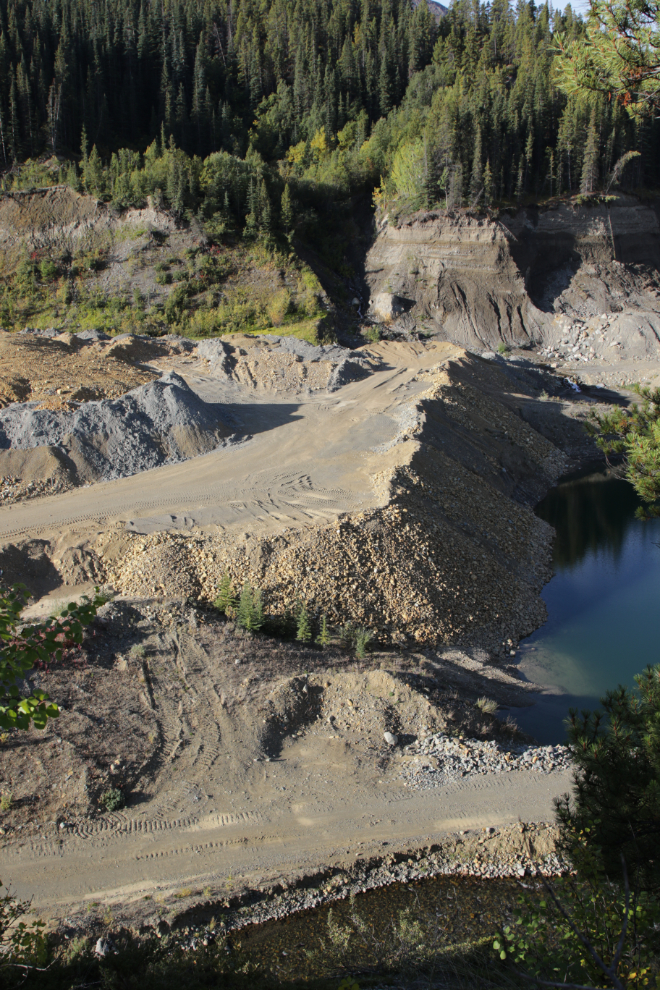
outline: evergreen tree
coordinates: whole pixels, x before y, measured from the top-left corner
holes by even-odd
[[[227,615],[234,611],[236,607],[236,599],[229,573],[226,572],[223,576],[220,583],[217,596],[214,603],[215,608],[219,611]]]
[[[290,185],[287,181],[281,199],[281,209],[282,227],[286,233],[290,233],[294,225],[294,213],[290,189]]]
[[[252,588],[247,580],[243,585],[236,612],[236,620],[239,625],[247,631],[257,631],[262,627],[264,618],[261,591]]]
[[[296,639],[302,643],[306,643],[310,641],[312,637],[310,619],[306,608],[303,604],[300,608],[298,615]]]
[[[482,152],[482,137],[481,126],[477,127],[470,183],[470,199],[475,205],[482,194],[484,190]]]
[[[324,647],[330,643],[330,635],[327,623],[327,616],[324,614],[321,618],[320,630],[316,642],[319,646]]]
[[[598,180],[598,168],[599,150],[595,119],[595,112],[592,112],[587,137],[582,168],[580,191],[584,194],[591,194],[595,191]]]
[[[639,79],[625,72],[613,90],[613,74],[594,76],[591,90],[578,70],[576,85],[559,90],[550,82],[585,42],[612,44],[573,14],[520,3],[514,12],[504,0],[480,7],[456,0],[437,24],[424,0],[414,6],[398,0],[362,0],[346,7],[344,0],[283,5],[281,0],[264,0],[258,11],[251,0],[237,0],[208,9],[187,0],[172,0],[165,17],[159,5],[106,0],[101,8],[87,0],[57,10],[39,0],[0,0],[0,160],[7,162],[54,151],[72,158],[84,128],[99,161],[80,163],[86,189],[135,202],[161,188],[168,205],[198,210],[213,165],[194,161],[222,149],[240,162],[241,178],[216,189],[202,208],[207,220],[224,209],[224,192],[228,190],[232,223],[252,236],[274,234],[280,221],[286,232],[294,226],[285,200],[304,202],[306,217],[331,217],[335,200],[367,191],[384,179],[386,199],[394,161],[417,160],[410,152],[423,148],[415,202],[430,205],[442,194],[449,210],[474,201],[483,187],[483,203],[596,190],[607,179],[655,188],[660,180],[660,128],[641,119],[635,107],[656,98],[652,61],[656,37],[634,35],[645,16],[649,28],[658,10],[653,4],[643,16],[636,0],[630,9],[631,48],[618,56],[636,62]],[[120,151],[150,148],[156,136],[163,161],[157,181],[153,165],[129,166]],[[326,137],[324,155],[296,155],[320,132]],[[593,0],[599,16],[609,17],[615,7],[607,0]],[[625,172],[615,173],[614,163],[639,153]],[[167,149],[170,136],[176,139],[177,155]],[[490,169],[492,190],[486,191],[486,166]],[[250,157],[255,150],[262,156],[258,168]]]
[[[487,160],[483,177],[484,201],[486,206],[492,206],[494,196],[493,191],[493,179],[490,164],[490,160]]]
[[[584,841],[598,853],[610,878],[621,878],[623,855],[633,889],[649,889],[660,893],[660,857],[657,852],[660,841],[660,664],[635,677],[637,693],[622,687],[608,693],[601,701],[602,711],[577,713],[571,710],[568,732],[568,745],[576,768],[574,797],[557,802],[557,812],[565,844],[570,849]]]

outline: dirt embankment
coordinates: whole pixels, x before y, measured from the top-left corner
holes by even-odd
[[[198,882],[216,904],[230,890],[275,889],[281,879],[336,872],[359,852],[383,862],[383,853],[427,846],[443,833],[548,819],[570,776],[553,754],[520,750],[520,737],[493,715],[493,707],[526,704],[527,690],[507,664],[514,643],[544,619],[539,592],[550,572],[551,530],[530,508],[570,461],[571,429],[581,432],[571,402],[551,400],[544,390],[560,387],[548,377],[477,357],[447,343],[379,343],[348,358],[338,351],[236,339],[158,356],[148,367],[181,379],[202,405],[222,404],[243,420],[245,441],[187,460],[0,511],[3,580],[23,580],[37,597],[59,587],[61,596],[106,582],[130,599],[107,604],[81,650],[31,678],[64,707],[61,719],[43,732],[5,740],[0,790],[6,795],[0,870],[43,908],[81,917],[94,902],[143,919],[158,903],[167,916],[199,901]],[[325,649],[264,636],[245,636],[208,607],[227,571],[238,589],[246,579],[263,591],[266,611],[275,618],[305,602],[314,626],[327,613],[333,643]],[[475,844],[458,838],[428,869],[519,876],[521,850],[506,841],[490,859],[478,859]],[[373,650],[362,663],[341,644],[339,629],[347,621],[373,630]],[[102,400],[49,413],[69,417],[105,404]],[[373,872],[374,884],[400,876],[389,864]],[[548,842],[542,869],[558,868]],[[53,599],[33,606],[47,615]],[[56,456],[38,445],[33,456]]]
[[[541,624],[546,614],[538,593],[550,576],[551,529],[534,515],[531,506],[568,464],[566,455],[521,416],[521,406],[542,422],[544,403],[549,411],[541,429],[548,431],[555,408],[528,391],[530,384],[514,380],[488,362],[458,352],[434,368],[419,371],[418,380],[427,386],[399,424],[398,434],[380,449],[384,468],[372,479],[383,504],[365,511],[342,514],[333,525],[293,528],[280,535],[260,534],[257,527],[242,533],[201,534],[162,532],[133,536],[118,557],[107,559],[101,537],[93,549],[107,569],[107,582],[127,593],[150,596],[174,592],[213,601],[224,572],[230,573],[236,590],[246,581],[263,590],[267,612],[280,616],[303,601],[315,618],[325,613],[334,627],[349,622],[369,628],[385,643],[476,643],[501,653]],[[391,359],[398,345],[385,344],[369,349],[370,359]]]
[[[619,342],[629,358],[658,360],[660,353],[660,229],[655,209],[622,195],[608,205],[578,206],[565,203],[548,208],[505,212],[497,219],[429,214],[414,216],[393,226],[383,220],[366,260],[366,281],[369,289],[371,312],[376,317],[406,327],[416,323],[464,346],[492,349],[503,343],[513,346],[559,345],[576,321],[583,324],[604,314],[613,314],[623,335]],[[604,343],[603,355],[619,361],[623,353],[606,352],[610,339]]]
[[[564,451],[570,431],[582,432],[570,403],[552,402],[542,388],[552,380],[475,357],[450,345],[378,343],[346,358],[340,348],[313,348],[305,344],[234,338],[164,355],[148,367],[166,371],[165,376],[112,403],[83,403],[78,410],[46,413],[18,405],[0,414],[0,425],[13,444],[0,458],[27,458],[61,470],[75,455],[106,477],[124,476],[127,489],[102,486],[98,497],[83,490],[51,506],[45,527],[41,513],[17,508],[5,526],[26,534],[22,540],[7,540],[0,556],[7,580],[26,580],[35,594],[43,594],[63,582],[71,586],[102,580],[125,594],[153,597],[180,595],[213,602],[223,575],[229,572],[237,592],[246,580],[263,592],[266,611],[276,619],[305,603],[314,623],[323,615],[336,629],[348,622],[367,628],[383,643],[477,644],[503,655],[546,617],[539,592],[550,575],[551,530],[530,508],[571,462]],[[209,459],[197,457],[161,478],[156,502],[147,469],[153,463],[178,462],[210,447]],[[218,428],[229,413],[242,423],[242,443],[218,447]],[[179,371],[197,383],[198,393],[186,384]]]
[[[425,864],[427,872],[504,876],[558,869],[551,834],[534,849],[503,827],[520,817],[538,821],[549,815],[552,797],[565,789],[569,775],[553,770],[477,700],[485,694],[499,705],[525,704],[525,688],[477,652],[372,654],[362,663],[341,647],[319,648],[242,634],[232,623],[180,601],[133,600],[115,601],[103,607],[80,649],[68,650],[61,664],[31,673],[32,684],[47,691],[63,710],[60,719],[41,732],[14,733],[4,740],[0,784],[6,810],[0,813],[0,867],[20,896],[33,895],[39,910],[73,919],[83,929],[110,908],[115,916],[139,924],[172,917],[205,901],[219,909],[261,899],[264,916],[321,902],[340,893],[329,880],[351,863],[350,875],[371,887],[420,875],[401,851],[433,846],[440,854]],[[458,780],[453,753],[447,775],[421,779],[423,767],[443,762],[437,751],[438,733],[468,754],[463,738],[496,742],[501,761],[486,772],[470,755]],[[308,878],[324,873],[306,901],[277,898],[283,889],[315,886]],[[404,746],[425,739],[436,755],[420,760]],[[486,833],[448,837],[443,833],[487,827]],[[525,770],[515,763],[523,749],[529,755]]]

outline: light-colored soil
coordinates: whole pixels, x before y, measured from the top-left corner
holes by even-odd
[[[83,344],[76,340],[75,335],[63,334],[58,338],[50,339],[31,334],[13,334],[0,332],[0,406],[4,407],[13,402],[38,401],[42,408],[56,409],[65,407],[71,403],[107,398],[115,398],[144,383],[153,380],[155,373],[123,358],[111,341]]]
[[[231,625],[191,611],[185,604],[126,601],[104,607],[82,651],[71,651],[60,667],[35,674],[33,679],[63,706],[61,717],[44,732],[12,735],[3,748],[1,792],[12,795],[12,807],[2,815],[1,875],[21,894],[29,892],[40,909],[63,915],[92,902],[125,906],[150,894],[169,897],[194,884],[221,896],[234,884],[269,882],[281,875],[354,859],[356,855],[427,843],[452,830],[548,818],[552,798],[567,787],[566,775],[530,771],[480,776],[437,789],[431,794],[406,787],[400,775],[407,757],[384,742],[383,731],[397,732],[403,740],[439,730],[487,737],[498,733],[499,722],[475,708],[474,699],[485,692],[502,704],[524,702],[524,690],[509,676],[468,654],[398,656],[372,655],[363,663],[336,649],[324,651],[237,633]],[[122,788],[129,799],[127,808],[106,815],[98,804],[112,787]]]
[[[14,565],[38,538],[53,567],[42,570],[35,593],[47,593],[63,580],[73,586],[103,577],[120,592],[142,595],[189,595],[214,600],[223,571],[229,570],[238,589],[246,579],[263,589],[268,610],[275,615],[303,599],[312,613],[327,612],[330,623],[368,625],[384,642],[479,643],[501,651],[542,622],[545,608],[537,595],[549,576],[551,530],[528,507],[566,467],[567,457],[519,414],[553,423],[553,416],[572,422],[523,380],[450,344],[381,344],[361,349],[372,373],[333,392],[256,390],[224,375],[213,377],[206,361],[183,356],[178,369],[201,397],[226,407],[236,419],[245,441],[182,463],[0,511],[0,536],[6,548],[0,555],[8,580],[14,580]]]
[[[382,740],[385,729],[410,740],[438,730],[486,738],[497,726],[473,704],[484,694],[504,706],[525,703],[524,691],[507,664],[516,641],[543,621],[540,589],[549,576],[551,530],[529,508],[580,448],[582,405],[544,397],[545,382],[509,365],[483,360],[447,343],[381,344],[361,349],[361,377],[329,393],[327,370],[292,358],[280,368],[262,343],[243,347],[238,339],[228,372],[197,352],[164,353],[149,362],[150,370],[176,370],[202,398],[228,410],[240,424],[242,442],[181,463],[0,509],[0,563],[5,581],[24,580],[44,610],[60,598],[105,582],[139,602],[109,606],[81,660],[71,656],[64,671],[38,674],[38,682],[65,706],[61,718],[46,733],[8,742],[2,787],[16,799],[0,854],[0,874],[50,912],[69,912],[93,901],[136,905],[146,896],[170,897],[201,884],[218,895],[232,884],[260,885],[378,849],[427,843],[452,830],[550,818],[553,798],[567,789],[568,774],[527,771],[482,775],[422,792],[406,786],[400,756]],[[272,640],[237,638],[230,626],[207,622],[184,601],[212,601],[224,570],[261,588],[271,617],[304,600],[314,621],[326,611],[336,645],[325,652]],[[376,651],[361,665],[337,647],[337,629],[349,619],[374,631]],[[125,786],[131,801],[122,812],[101,815],[98,800],[113,785]],[[394,643],[427,653],[378,652]]]

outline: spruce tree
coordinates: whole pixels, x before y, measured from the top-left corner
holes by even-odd
[[[470,199],[475,206],[484,190],[483,175],[482,152],[482,135],[481,126],[477,127],[474,149],[470,182]]]
[[[310,619],[306,608],[303,604],[299,610],[298,617],[296,639],[301,642],[306,643],[310,641],[312,637]]]
[[[484,196],[484,201],[487,206],[491,206],[493,201],[493,179],[490,164],[490,160],[487,160],[484,170],[483,180]]]
[[[289,182],[287,182],[281,197],[281,215],[283,228],[286,233],[290,233],[294,225],[294,214]]]
[[[239,626],[249,631],[253,629],[254,609],[253,595],[249,582],[246,581],[243,586],[238,604],[236,619]]]
[[[590,122],[587,134],[581,177],[580,192],[587,195],[591,194],[595,191],[598,180],[598,168],[599,148],[598,135],[596,130],[595,117],[595,111],[592,111]]]
[[[252,623],[251,627],[252,631],[259,631],[263,626],[265,617],[264,616],[262,593],[259,588],[253,590],[252,599]]]
[[[214,603],[215,608],[219,611],[225,614],[231,613],[236,607],[236,599],[229,573],[225,572],[220,583],[217,596]]]
[[[316,642],[319,646],[324,647],[328,645],[330,641],[330,635],[327,623],[327,616],[324,614],[321,618],[321,622],[319,634],[316,640]]]

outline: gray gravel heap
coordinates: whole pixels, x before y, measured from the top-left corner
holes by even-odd
[[[28,326],[18,332],[18,335],[32,335],[41,336],[47,338],[52,338],[56,337],[64,331],[53,327],[45,328],[32,328]]]
[[[205,403],[177,373],[169,372],[157,380],[139,387],[116,399],[85,403],[72,410],[41,410],[35,402],[16,404],[0,411],[0,449],[29,449],[46,445],[58,446],[84,460],[98,479],[108,480],[131,475],[165,463],[174,463],[216,446],[230,433],[231,420],[226,410],[218,405]]]
[[[80,341],[83,341],[91,343],[103,341],[108,341],[112,339],[110,335],[98,329],[89,329],[75,333],[76,338]]]
[[[368,376],[372,370],[370,365],[364,358],[357,356],[351,356],[344,359],[334,368],[329,380],[327,388],[329,392],[333,392],[350,382],[359,380]]]
[[[273,345],[278,344],[281,349],[296,355],[309,362],[325,361],[340,363],[352,354],[351,350],[334,344],[326,345],[314,345],[305,340],[290,336],[272,335],[260,335],[262,339]]]
[[[401,775],[407,785],[419,789],[430,789],[469,776],[479,774],[489,774],[531,769],[543,773],[571,768],[570,754],[566,747],[558,745],[537,747],[520,744],[514,744],[504,749],[498,742],[472,739],[460,739],[438,733],[421,741],[417,741],[404,748],[404,752],[417,757],[404,768]]]

